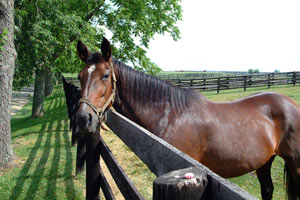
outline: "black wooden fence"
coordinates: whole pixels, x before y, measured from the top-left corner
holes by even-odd
[[[202,78],[210,78],[224,76],[240,75],[244,74],[248,74],[248,72],[244,71],[208,71],[204,70],[203,72],[198,71],[192,72],[194,71],[179,71],[176,73],[168,73],[158,74],[157,77],[161,79],[183,79]],[[264,71],[263,73],[265,73]]]
[[[211,72],[202,72],[204,73],[199,72],[197,73],[185,73],[163,74],[158,74],[157,77],[164,80],[175,79],[186,79],[203,78],[211,78],[223,76],[225,75],[225,73]],[[227,75],[231,75],[233,74],[229,74]]]
[[[196,181],[197,185],[201,185],[202,191],[197,193],[202,195],[199,199],[256,199],[250,194],[214,173],[200,163],[190,157],[156,136],[118,113],[110,110],[108,113],[108,119],[106,123],[117,136],[143,161],[156,176],[160,176],[154,182],[154,189],[153,199],[193,199],[193,196],[183,196],[179,194],[171,196],[171,192],[165,192],[163,188],[169,189],[171,184],[165,182],[165,187],[161,187],[161,179],[167,176],[173,175],[174,170],[179,170],[179,174],[190,170],[199,172],[203,178],[203,182]],[[99,161],[101,155],[111,174],[125,199],[144,199],[120,166],[100,135],[100,129],[94,133],[84,135],[80,137],[75,120],[75,116],[78,106],[78,88],[73,84],[68,82],[63,78],[66,99],[72,132],[72,138],[77,139],[77,152],[76,173],[80,172],[83,168],[84,161],[86,161],[86,199],[100,199],[99,194],[99,189],[101,188],[106,199],[115,199],[112,191],[101,169]],[[198,190],[189,190],[188,186],[188,195]],[[178,181],[182,181],[182,177],[179,176]],[[184,192],[181,187],[180,193]]]
[[[225,76],[209,78],[196,78],[188,79],[190,78],[182,79],[172,79],[164,80],[173,84],[183,88],[190,88],[201,91],[217,91],[218,94],[220,90],[236,89],[243,88],[245,92],[247,88],[260,87],[266,87],[270,88],[272,86],[282,85],[286,85],[291,84],[295,86],[298,83],[300,83],[300,72],[288,72],[284,73],[272,73],[256,74],[252,74],[233,76]]]

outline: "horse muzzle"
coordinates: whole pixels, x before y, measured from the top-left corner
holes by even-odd
[[[79,133],[83,134],[94,133],[96,130],[99,123],[98,121],[98,117],[92,112],[77,112],[76,116],[76,120],[78,127]]]

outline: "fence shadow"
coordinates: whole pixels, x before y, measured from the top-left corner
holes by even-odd
[[[73,179],[72,172],[74,171],[72,154],[70,140],[68,133],[68,121],[61,116],[56,117],[50,116],[48,122],[44,120],[36,139],[29,153],[28,157],[19,173],[16,183],[10,195],[9,199],[57,199],[66,197],[66,199],[76,199],[76,195],[75,184]],[[50,105],[47,111],[48,115],[54,115],[57,110],[66,109],[64,103],[64,98],[60,97],[50,102]],[[14,136],[17,137],[25,136],[32,133],[27,132]],[[52,110],[54,113],[49,114]]]

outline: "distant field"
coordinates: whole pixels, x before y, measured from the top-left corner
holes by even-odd
[[[34,199],[38,200],[49,199],[84,199],[85,193],[85,179],[83,175],[75,176],[75,162],[76,148],[71,146],[70,142],[71,138],[71,134],[69,128],[64,97],[61,86],[55,90],[53,95],[46,98],[45,105],[45,114],[43,117],[34,119],[30,118],[32,102],[28,103],[19,114],[13,117],[11,122],[12,130],[12,139],[16,160],[16,167],[11,169],[0,171],[0,199],[6,200],[11,199]],[[110,131],[100,133],[108,144],[120,164],[146,199],[152,199],[152,186],[155,176],[148,169],[129,149],[119,138]],[[300,85],[294,86],[274,87],[270,89],[264,88],[260,88],[250,89],[245,92],[241,90],[234,90],[222,91],[217,95],[213,92],[207,92],[203,93],[211,100],[216,101],[229,101],[241,98],[257,92],[269,91],[278,92],[287,95],[294,99],[300,105]],[[274,161],[272,168],[272,175],[275,186],[274,199],[285,199],[285,194],[283,183],[283,164],[282,159],[278,158]],[[229,180],[248,191],[256,197],[260,198],[260,187],[254,172],[253,173]],[[113,188],[117,200],[122,199],[120,193],[114,185]],[[113,179],[109,178],[109,182],[113,183]]]
[[[74,78],[72,79],[76,78],[77,80],[78,74],[79,73],[63,73],[63,76],[66,78]]]

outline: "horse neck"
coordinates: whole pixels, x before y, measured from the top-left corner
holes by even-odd
[[[115,73],[117,81],[116,86],[115,103],[114,101],[113,107],[114,107],[116,111],[130,119],[135,122],[139,124],[141,124],[139,118],[136,113],[137,113],[138,106],[136,105],[141,104],[141,103],[142,102],[138,101],[133,102],[132,99],[131,92],[132,87],[129,87],[129,82],[128,77],[124,77],[124,71],[122,74],[122,67],[124,68],[128,67],[123,63],[115,59],[113,59]]]
[[[114,59],[115,73],[117,78],[116,99],[114,104],[114,108],[120,113],[132,120],[142,125],[141,120],[144,116],[138,116],[141,115],[148,115],[150,116],[155,115],[159,112],[162,112],[168,109],[174,114],[182,113],[185,109],[185,111],[203,98],[205,97],[191,90],[186,90],[178,88],[156,78],[137,71],[127,66],[119,61]]]

